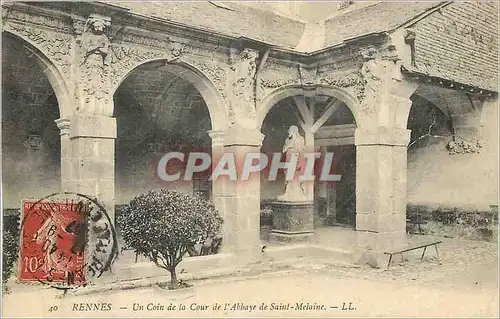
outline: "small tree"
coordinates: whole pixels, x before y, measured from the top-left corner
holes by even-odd
[[[160,189],[136,197],[127,205],[123,207],[118,217],[117,222],[126,245],[135,250],[136,254],[145,255],[159,267],[168,270],[171,276],[170,289],[179,288],[176,272],[176,267],[182,260],[189,247],[203,243],[209,238],[215,237],[220,230],[223,220],[212,203],[201,198],[182,193],[174,190]]]

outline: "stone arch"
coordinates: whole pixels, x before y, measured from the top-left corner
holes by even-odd
[[[284,86],[274,91],[263,98],[259,104],[257,111],[257,128],[260,130],[266,116],[274,105],[280,101],[291,96],[306,95],[308,91],[305,91],[300,85],[291,85],[287,86]],[[358,126],[360,114],[359,113],[360,107],[357,99],[348,92],[340,88],[329,86],[318,86],[316,90],[316,95],[322,95],[331,96],[343,101],[347,106],[351,112]]]
[[[31,52],[36,57],[36,61],[39,65],[47,78],[56,96],[59,109],[59,118],[70,118],[73,113],[73,110],[71,106],[71,95],[66,81],[59,70],[49,57],[28,40],[21,35],[11,30],[3,30],[3,32],[15,40],[21,42],[25,48]]]
[[[225,108],[225,102],[220,92],[209,78],[201,71],[194,66],[185,62],[181,62],[174,64],[169,64],[169,71],[189,82],[193,84],[195,88],[199,91],[203,98],[209,111],[212,126],[212,130],[225,130],[228,123]],[[170,59],[162,57],[143,61],[134,65],[125,71],[123,75],[116,79],[110,91],[113,96],[120,86],[127,77],[140,67],[146,64],[153,63],[165,63]],[[113,110],[109,113],[113,115]]]

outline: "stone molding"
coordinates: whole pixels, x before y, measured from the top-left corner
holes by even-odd
[[[410,135],[411,131],[406,129],[395,128],[389,127],[372,127],[374,128],[355,129],[355,145],[358,146],[378,145],[397,146],[406,147],[410,140]]]
[[[98,115],[75,115],[70,119],[71,123],[69,135],[71,139],[84,137],[85,138],[94,138],[111,139],[115,139],[117,135],[117,131],[116,120],[115,118]]]
[[[71,121],[68,119],[67,119],[61,118],[63,119],[59,119],[55,120],[56,124],[58,127],[60,131],[60,136],[63,137],[69,137],[70,131],[70,125]]]
[[[261,147],[264,136],[259,130],[255,129],[246,129],[239,127],[231,127],[225,132],[224,139],[223,143],[225,147],[234,146],[246,146]]]

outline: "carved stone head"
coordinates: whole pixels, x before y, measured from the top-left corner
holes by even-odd
[[[290,137],[295,135],[299,134],[299,130],[297,126],[296,125],[292,125],[291,127],[290,125],[288,132]]]
[[[259,54],[257,51],[251,49],[245,48],[240,54],[240,58],[245,59],[254,60],[258,58]]]
[[[183,52],[185,48],[184,49],[184,44],[176,42],[172,42],[174,43],[171,43],[171,53],[173,57],[179,57]]]
[[[360,51],[362,57],[364,61],[367,61],[372,60],[376,58],[378,52],[376,48],[373,47],[369,47]]]
[[[91,15],[88,19],[87,22],[87,26],[86,31],[90,31],[95,34],[98,35],[103,34],[106,30],[111,24],[111,22],[109,18]]]

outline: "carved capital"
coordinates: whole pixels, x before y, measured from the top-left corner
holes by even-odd
[[[55,120],[56,123],[60,131],[60,136],[63,137],[69,137],[70,129],[70,121],[71,120],[62,118],[63,119],[59,119]]]
[[[219,146],[223,146],[224,144],[224,139],[227,133],[226,131],[221,131],[211,130],[207,132],[212,140],[212,145]]]

